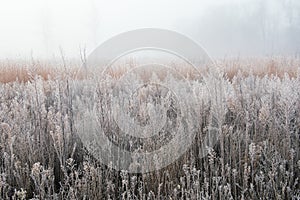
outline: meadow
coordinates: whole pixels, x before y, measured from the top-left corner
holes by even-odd
[[[83,144],[78,134],[78,121],[83,119],[75,113],[83,107],[91,105],[106,108],[101,115],[100,125],[111,140],[116,142],[124,139],[113,124],[110,117],[105,118],[109,109],[109,96],[112,92],[111,85],[114,79],[98,82],[85,75],[80,63],[67,61],[59,62],[1,60],[0,65],[0,199],[300,199],[300,59],[296,57],[263,57],[259,58],[230,58],[216,60],[217,69],[206,69],[200,82],[191,78],[191,89],[196,92],[197,106],[189,108],[197,127],[193,143],[181,157],[166,167],[147,173],[130,173],[124,169],[120,171],[102,163]],[[216,126],[219,139],[213,147],[208,147],[202,144],[203,136],[208,133],[211,126]],[[133,141],[132,152],[141,147],[150,151],[159,141],[163,146],[165,139]],[[176,108],[176,101],[169,104],[171,112],[169,116],[171,123],[179,112]],[[141,123],[148,123],[143,118],[140,108],[134,107],[132,112],[139,116]],[[123,72],[110,73],[112,78],[121,76]],[[206,157],[202,155],[203,148],[207,153]],[[181,87],[179,82],[174,84],[174,87]],[[205,86],[206,93],[201,92]]]

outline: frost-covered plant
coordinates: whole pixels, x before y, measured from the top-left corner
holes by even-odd
[[[111,110],[111,99],[115,82],[113,77],[100,81],[93,79],[82,79],[74,83],[68,74],[48,80],[32,75],[31,82],[0,84],[0,199],[28,199],[32,198],[47,199],[298,199],[300,192],[299,178],[300,172],[300,75],[294,76],[259,76],[250,73],[246,76],[241,72],[227,79],[226,72],[214,71],[202,77],[205,82],[191,80],[190,86],[196,97],[197,104],[192,108],[186,108],[193,117],[188,123],[193,124],[198,123],[195,139],[189,150],[176,161],[168,166],[146,174],[131,174],[126,171],[116,171],[110,166],[102,165],[81,142],[77,134],[81,130],[90,131],[89,120],[75,121],[87,115],[76,115],[78,110],[88,109],[98,113],[96,121],[112,142],[122,141],[120,145],[136,153],[137,157],[132,159],[131,167],[140,167],[138,161],[138,151],[151,150],[168,142],[170,138],[159,137],[143,141],[128,137],[124,138],[115,123]],[[134,95],[141,103],[131,101],[125,102],[130,114],[135,117],[135,123],[139,123],[141,127],[148,124],[150,129],[156,129],[160,122],[169,118],[166,131],[173,130],[179,103],[173,94],[162,90],[156,90],[155,85],[148,85]],[[176,88],[180,95],[184,95],[183,83],[168,74],[165,79]],[[212,137],[203,142],[205,134],[218,135],[217,141]],[[163,116],[159,108],[165,108],[169,115]],[[152,77],[154,83],[160,77]],[[154,159],[153,165],[160,161]],[[172,138],[172,134],[164,134]],[[121,121],[125,117],[120,115]]]

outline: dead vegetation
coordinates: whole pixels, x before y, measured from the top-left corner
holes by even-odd
[[[231,80],[237,73],[241,73],[244,76],[248,76],[251,74],[259,77],[268,76],[276,76],[283,78],[287,74],[291,77],[296,77],[298,71],[300,66],[300,59],[296,57],[265,57],[257,58],[237,58],[219,59],[215,61],[216,66],[221,67],[227,77]],[[2,60],[0,63],[0,83],[7,83],[16,81],[19,82],[26,82],[32,80],[35,75],[39,76],[44,80],[46,80],[57,77],[61,77],[67,70],[73,79],[83,79],[86,75],[83,65],[75,61],[68,63],[68,69],[63,68],[65,64],[58,62],[51,62],[45,61],[41,62],[31,61],[24,61]],[[189,78],[193,77],[194,70],[189,67],[183,67],[175,64],[171,66],[179,72]],[[108,70],[107,73],[114,77],[118,78],[122,76],[129,68],[119,67],[115,70]],[[198,68],[200,73],[205,73],[208,71],[209,67]],[[132,60],[128,64],[130,69],[136,65]]]
[[[26,65],[2,62],[0,92],[0,199],[176,199],[298,199],[300,195],[299,183],[300,169],[300,77],[298,60],[284,58],[280,59],[244,60],[221,60],[216,63],[225,67],[220,71],[208,73],[204,78],[208,91],[197,96],[199,104],[193,111],[199,125],[194,142],[187,152],[169,166],[147,174],[131,174],[126,171],[117,171],[110,167],[102,164],[83,146],[77,134],[75,109],[83,108],[96,102],[99,107],[109,107],[107,101],[112,90],[101,83],[95,84],[94,80],[82,78],[79,87],[71,83],[74,78],[73,68],[52,68],[43,64],[35,64],[34,71]],[[211,126],[217,124],[219,139],[216,145],[212,148],[201,145],[201,141]],[[118,142],[121,134],[112,123],[105,112],[101,115],[105,121],[104,131]],[[133,140],[133,147],[143,146],[147,148],[157,144]],[[195,81],[192,85],[193,92],[199,91],[203,85]],[[208,153],[205,157],[201,156],[202,149],[206,149]],[[138,113],[140,108],[133,109]],[[170,117],[177,118],[174,114]]]

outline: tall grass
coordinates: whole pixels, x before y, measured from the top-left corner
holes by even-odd
[[[7,83],[16,81],[19,82],[26,82],[32,80],[36,74],[44,80],[52,79],[61,76],[65,70],[63,65],[67,65],[68,69],[68,73],[72,78],[83,79],[86,75],[86,71],[82,68],[82,64],[77,61],[71,61],[63,64],[59,61],[49,61],[45,60],[41,61],[30,60],[0,60],[0,83]],[[286,73],[291,77],[297,77],[297,71],[300,65],[300,58],[296,57],[251,57],[249,58],[231,58],[217,59],[216,64],[221,67],[227,78],[231,80],[239,71],[243,76],[247,76],[251,74],[261,77],[267,75],[269,76],[273,75],[282,78]],[[137,64],[134,59],[124,61],[124,66],[119,66],[114,70],[109,70],[107,73],[114,77],[120,77],[129,69]],[[186,63],[173,63],[173,67],[183,75],[189,75],[189,77],[193,77],[194,70],[187,67],[182,67],[181,65]],[[198,71],[205,73],[210,69],[205,67]]]
[[[78,104],[73,100],[78,98],[82,105],[87,105],[92,98],[99,99],[98,104],[106,106],[105,100],[111,91],[103,84],[96,84],[90,79],[82,79],[81,84],[87,87],[73,86],[73,69],[55,69],[50,78],[45,79],[45,74],[49,74],[52,69],[45,67],[40,74],[28,68],[18,76],[16,68],[3,67],[1,71],[0,96],[0,199],[173,199],[300,199],[299,183],[300,169],[300,86],[299,60],[280,59],[271,61],[240,61],[224,60],[218,64],[223,67],[216,73],[209,72],[204,77],[209,93],[197,95],[198,106],[194,110],[198,117],[199,128],[196,132],[195,140],[189,150],[175,162],[165,168],[145,174],[131,174],[126,171],[117,171],[100,163],[83,145],[78,137],[75,124],[76,116],[74,110]],[[219,137],[218,143],[212,148],[202,145],[203,135],[208,134],[213,122],[217,124]],[[201,82],[194,81],[191,87],[198,94],[203,86]],[[237,66],[245,66],[245,62],[252,70],[241,68],[239,72],[234,72]],[[116,127],[105,126],[108,133]],[[252,66],[257,66],[261,73],[256,72]],[[209,155],[202,157],[203,148]],[[294,69],[285,74],[284,69]],[[142,143],[145,148],[152,144]]]

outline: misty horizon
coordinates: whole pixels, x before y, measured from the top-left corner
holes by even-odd
[[[81,50],[85,49],[87,54],[91,52],[100,44],[113,36],[124,32],[141,28],[162,28],[178,32],[187,36],[201,45],[211,57],[242,56],[291,55],[300,55],[300,2],[295,0],[275,1],[246,0],[240,1],[233,0],[215,1],[201,1],[197,2],[192,0],[175,2],[167,1],[140,2],[136,0],[122,2],[114,1],[108,2],[91,0],[87,1],[43,1],[31,0],[26,2],[14,0],[9,2],[2,2],[0,9],[0,23],[1,27],[0,38],[0,59],[13,58],[24,58],[31,57],[42,59],[51,59],[60,56],[61,49],[68,58],[79,58]]]

